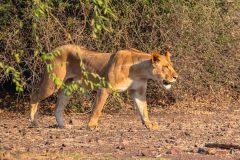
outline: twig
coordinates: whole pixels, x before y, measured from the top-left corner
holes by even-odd
[[[58,19],[59,18],[55,17],[50,11],[50,14],[60,26],[64,31],[67,36],[67,39],[68,37],[73,44],[74,42],[71,35],[70,34],[62,25]]]
[[[84,5],[81,0],[80,1],[80,5],[81,3],[82,9],[84,11],[82,11],[84,18],[84,25],[82,31],[78,34],[81,35],[83,33],[86,27],[87,20],[86,16],[86,12],[84,6]]]
[[[228,149],[236,149],[240,150],[240,145],[228,144],[224,144],[212,143],[208,143],[204,145],[206,146],[204,147],[213,148]]]

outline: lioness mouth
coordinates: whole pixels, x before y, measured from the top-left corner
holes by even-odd
[[[167,90],[171,88],[171,82],[167,81],[168,80],[163,80],[162,82],[165,89],[167,89]]]
[[[163,85],[171,85],[171,82],[166,80],[163,80]]]

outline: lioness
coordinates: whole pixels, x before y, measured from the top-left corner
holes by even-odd
[[[56,66],[52,71],[56,76],[60,78],[63,82],[67,84],[73,81],[80,80],[82,76],[80,65],[81,60],[85,65],[87,70],[93,71],[106,79],[111,86],[111,88],[101,88],[97,90],[97,95],[95,107],[87,127],[94,129],[98,124],[98,120],[101,114],[101,112],[109,94],[114,90],[119,92],[128,91],[133,99],[134,103],[140,114],[143,124],[149,129],[157,129],[157,123],[149,121],[146,99],[147,80],[150,79],[162,82],[163,86],[167,89],[171,88],[171,84],[176,81],[178,76],[172,65],[170,58],[170,53],[166,52],[163,56],[157,52],[150,54],[145,53],[135,49],[129,49],[121,50],[114,54],[93,52],[76,45],[65,45],[55,49],[61,54],[54,59],[54,60],[47,62]],[[64,127],[62,113],[66,105],[68,104],[70,97],[64,94],[62,89],[58,88],[49,77],[49,73],[45,72],[42,82],[38,91],[32,94],[30,102],[31,108],[31,125],[37,126],[37,119],[38,105],[40,101],[48,97],[58,90],[58,96],[55,114],[57,123],[60,128]],[[64,63],[67,65],[60,65]]]

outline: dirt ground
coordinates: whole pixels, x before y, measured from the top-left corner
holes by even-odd
[[[164,160],[167,159],[175,159],[190,160],[194,159],[209,160],[240,160],[240,109],[239,104],[233,104],[229,103],[222,108],[212,106],[215,109],[202,109],[197,106],[181,108],[182,107],[174,106],[167,108],[152,108],[150,114],[151,119],[159,123],[159,130],[153,131],[147,130],[141,123],[134,110],[129,107],[123,109],[118,113],[109,114],[104,112],[101,117],[98,130],[92,131],[88,130],[86,126],[90,114],[79,114],[73,113],[69,114],[65,114],[65,120],[67,127],[63,129],[54,128],[52,127],[55,123],[55,119],[53,115],[40,115],[39,128],[28,128],[29,122],[28,114],[12,112],[2,109],[0,111],[0,159],[96,159],[145,159],[156,158]]]

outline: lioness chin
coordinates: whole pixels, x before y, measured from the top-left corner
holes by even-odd
[[[157,123],[149,121],[146,99],[147,80],[150,79],[162,82],[163,86],[167,89],[171,89],[171,84],[176,81],[178,76],[172,65],[169,52],[166,52],[163,56],[156,52],[149,54],[133,49],[129,49],[121,50],[114,54],[94,52],[75,45],[65,45],[54,50],[61,54],[47,63],[55,66],[51,72],[61,79],[64,84],[68,84],[74,81],[81,80],[83,76],[82,70],[80,67],[80,62],[84,63],[87,70],[95,72],[107,80],[111,87],[101,88],[97,90],[96,104],[88,125],[91,130],[97,127],[99,118],[104,105],[109,95],[113,90],[118,92],[129,91],[130,95],[133,99],[135,105],[141,117],[143,124],[149,129],[157,129]],[[62,113],[66,105],[68,104],[70,97],[63,93],[63,91],[60,87],[55,85],[53,81],[49,77],[49,72],[45,72],[43,79],[38,91],[33,93],[30,100],[31,110],[31,126],[37,126],[38,105],[40,101],[50,96],[55,92],[58,91],[58,96],[55,114],[58,127],[64,127]],[[95,81],[94,77],[91,81]]]

